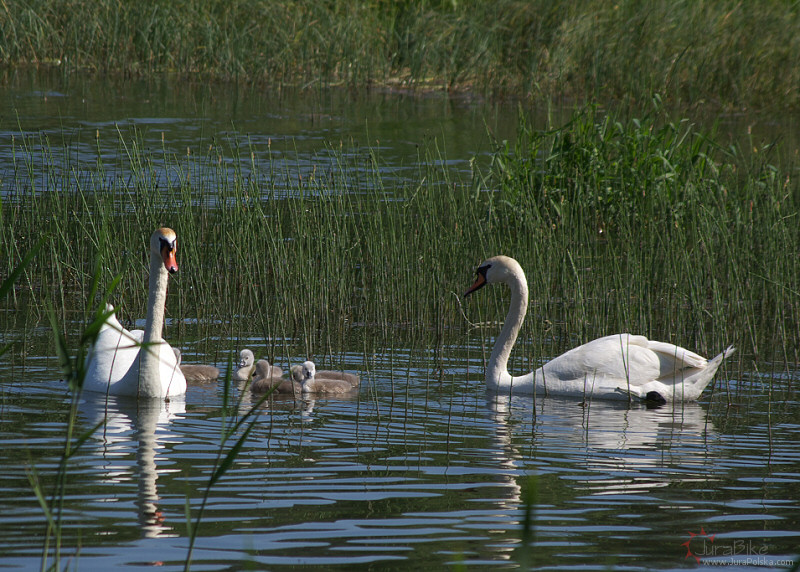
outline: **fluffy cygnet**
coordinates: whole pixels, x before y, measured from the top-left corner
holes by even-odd
[[[252,351],[248,349],[242,349],[240,355],[239,368],[232,374],[231,379],[238,381],[246,381],[253,372],[255,364],[254,355]]]
[[[353,388],[358,387],[360,383],[360,377],[356,374],[347,372],[331,370],[316,370],[314,378],[318,380],[323,379],[340,380],[348,382]]]
[[[327,393],[340,394],[349,392],[355,389],[351,382],[344,379],[326,378],[317,377],[316,367],[313,361],[307,361],[300,365],[296,365],[291,368],[291,375],[293,380],[301,384],[303,393]]]
[[[266,360],[259,360],[256,365],[251,386],[251,391],[255,393],[264,393],[271,390],[276,386],[275,393],[284,394],[293,394],[300,391],[300,385],[295,383],[290,379],[284,379],[282,376],[282,371],[278,366],[273,366]]]
[[[173,348],[174,353],[178,364],[187,382],[193,382],[211,381],[216,380],[219,376],[220,372],[218,368],[214,366],[206,365],[182,364],[181,361],[182,357],[179,348]]]

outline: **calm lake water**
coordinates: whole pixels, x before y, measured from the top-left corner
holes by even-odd
[[[298,178],[320,177],[335,169],[342,159],[352,161],[349,171],[371,173],[373,158],[381,170],[381,184],[389,187],[417,177],[420,161],[443,164],[452,171],[468,174],[473,157],[487,165],[494,139],[501,141],[515,137],[518,113],[514,105],[489,104],[469,98],[452,99],[439,95],[416,97],[390,92],[355,97],[343,90],[289,92],[221,85],[190,85],[165,79],[137,82],[106,82],[19,75],[0,88],[0,173],[3,177],[0,192],[7,194],[32,175],[25,164],[50,164],[49,177],[36,173],[30,185],[40,190],[61,186],[60,173],[72,170],[71,183],[86,176],[96,181],[99,163],[104,167],[105,186],[123,188],[129,183],[128,162],[118,160],[139,154],[163,184],[175,183],[181,178],[174,168],[161,169],[165,163],[188,162],[199,175],[194,177],[194,186],[214,185],[218,170],[206,177],[203,165],[228,162],[231,177],[238,172],[246,180],[252,176],[270,178],[259,182],[272,194],[296,189]],[[359,180],[360,190],[372,180],[368,177]]]
[[[487,395],[483,385],[483,336],[456,333],[442,363],[420,348],[397,349],[366,361],[357,348],[343,348],[341,361],[364,378],[360,392],[346,399],[296,400],[275,398],[260,406],[253,430],[228,472],[210,488],[193,557],[194,570],[280,569],[285,568],[412,570],[516,568],[662,570],[718,567],[787,569],[800,559],[800,427],[796,387],[799,371],[764,364],[736,380],[723,371],[714,396],[708,391],[701,403],[658,409],[596,402],[586,407],[573,400]],[[120,133],[135,134],[144,145],[172,153],[199,152],[216,141],[270,150],[286,163],[275,172],[308,173],[340,140],[355,149],[379,148],[381,172],[391,183],[415,171],[419,147],[436,138],[453,170],[468,173],[471,157],[489,157],[488,129],[501,139],[514,137],[517,108],[467,100],[378,94],[351,99],[345,93],[265,93],[222,86],[189,86],[164,81],[119,84],[24,76],[1,86],[0,171],[4,196],[16,171],[21,138],[47,138],[53,148],[65,141],[75,163],[93,170],[98,156],[114,164]],[[151,403],[91,398],[80,400],[75,433],[80,435],[106,420],[69,461],[63,509],[60,568],[83,570],[183,569],[188,549],[186,505],[196,519],[220,450],[221,429],[253,405],[235,386],[227,397],[221,382],[191,386],[185,399]],[[47,495],[52,491],[67,428],[71,400],[59,373],[45,320],[22,354],[0,359],[0,569],[38,570],[44,550],[46,521],[30,481],[38,479]],[[186,363],[208,362],[207,341],[171,340],[182,347]],[[266,346],[256,335],[247,339],[212,341],[229,352]],[[527,506],[533,507],[529,538],[523,532]],[[304,356],[285,356],[276,363],[286,368]]]
[[[290,400],[276,398],[260,407],[256,424],[232,468],[211,488],[194,555],[194,570],[278,569],[284,566],[385,569],[445,569],[462,563],[475,570],[529,564],[544,569],[672,569],[698,566],[691,550],[707,568],[711,559],[745,569],[752,565],[785,570],[800,544],[800,432],[796,401],[769,402],[768,395],[754,388],[745,406],[727,407],[724,396],[672,410],[596,402],[586,409],[573,400],[487,395],[482,385],[480,349],[460,350],[440,381],[433,381],[428,367],[400,368],[379,357],[357,395],[348,399]],[[79,405],[78,434],[107,419],[70,462],[64,510],[63,557],[79,570],[180,569],[187,555],[186,502],[196,516],[219,450],[221,424],[236,414],[236,406],[223,415],[223,383],[191,386],[184,400],[145,402],[85,398]],[[1,553],[4,568],[34,569],[41,558],[44,528],[42,513],[28,479],[33,466],[49,490],[63,443],[70,400],[53,359],[42,355],[23,370],[1,367],[3,399],[0,501]],[[534,486],[533,541],[527,552],[521,548],[526,489]],[[239,411],[251,407],[246,393]]]

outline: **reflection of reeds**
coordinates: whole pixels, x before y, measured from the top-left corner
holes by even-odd
[[[20,260],[19,245],[44,232],[53,237],[23,281],[33,290],[34,310],[50,299],[65,324],[84,321],[82,309],[92,305],[92,261],[99,258],[102,286],[119,276],[114,302],[124,317],[143,315],[146,301],[145,265],[139,250],[155,224],[168,224],[178,231],[181,272],[172,283],[167,315],[182,317],[169,325],[171,339],[180,339],[191,320],[197,337],[236,338],[243,335],[265,339],[270,354],[332,357],[344,351],[362,351],[365,357],[385,348],[414,347],[441,349],[444,339],[465,325],[458,297],[471,280],[471,267],[489,255],[504,253],[518,258],[529,276],[533,309],[523,337],[524,356],[533,361],[608,332],[629,331],[651,335],[712,354],[734,342],[743,354],[797,361],[800,263],[794,251],[800,229],[795,220],[800,196],[789,167],[774,166],[769,148],[746,152],[737,147],[724,148],[686,122],[669,123],[656,113],[636,121],[622,121],[590,111],[576,114],[568,125],[540,133],[521,119],[517,147],[499,148],[489,169],[475,166],[471,178],[452,174],[435,145],[420,151],[416,177],[388,187],[378,151],[343,147],[319,150],[318,165],[304,165],[302,177],[294,175],[266,149],[244,149],[215,143],[202,152],[181,155],[146,147],[137,135],[120,134],[116,158],[86,168],[86,157],[28,138],[17,141],[15,170],[2,205],[2,224],[0,254],[8,261]],[[472,322],[500,319],[506,306],[501,292],[464,308]]]

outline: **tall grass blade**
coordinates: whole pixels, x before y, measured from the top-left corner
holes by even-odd
[[[48,300],[47,305],[47,313],[51,326],[53,332],[55,345],[60,367],[63,375],[68,384],[71,391],[78,391],[81,386],[81,381],[76,376],[78,369],[73,365],[66,339],[59,326],[54,309]]]
[[[255,424],[256,420],[253,420],[247,427],[245,430],[217,467],[209,480],[208,486],[211,487],[223,476],[232,465],[253,428]]]
[[[189,537],[189,546],[185,561],[184,570],[188,572],[191,566],[193,552],[200,526],[211,489],[230,468],[234,463],[257,421],[257,418],[252,419],[235,443],[223,458],[222,454],[226,441],[241,428],[243,424],[259,410],[261,406],[277,388],[277,385],[261,396],[251,407],[230,429],[225,431],[224,419],[221,430],[222,437],[214,468],[205,489],[195,522],[191,518],[191,510],[188,498],[185,507],[185,513],[187,521],[187,533]],[[226,373],[224,384],[227,391],[230,387],[231,367],[232,358],[229,358],[229,366]],[[248,391],[246,386],[243,391]]]
[[[49,236],[42,236],[39,240],[26,254],[20,262],[15,267],[3,281],[0,285],[0,299],[5,298],[12,290],[16,282],[25,270],[30,264],[49,239]],[[13,347],[14,343],[10,342],[0,347],[0,358]]]
[[[43,247],[49,240],[49,236],[43,236],[37,242],[26,254],[20,262],[3,281],[0,285],[0,298],[4,298],[11,290],[19,277],[25,270]]]

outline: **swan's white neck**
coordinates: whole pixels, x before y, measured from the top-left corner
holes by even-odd
[[[143,341],[144,345],[139,354],[140,358],[139,379],[139,395],[156,397],[161,396],[162,392],[159,369],[160,365],[160,353],[168,279],[169,274],[159,254],[151,251],[148,301],[147,314]]]
[[[512,379],[507,368],[511,351],[515,343],[527,312],[528,300],[528,288],[526,276],[521,272],[512,274],[506,281],[511,291],[511,298],[509,310],[500,333],[497,338],[486,371],[486,382],[488,386],[493,387],[510,384]]]

